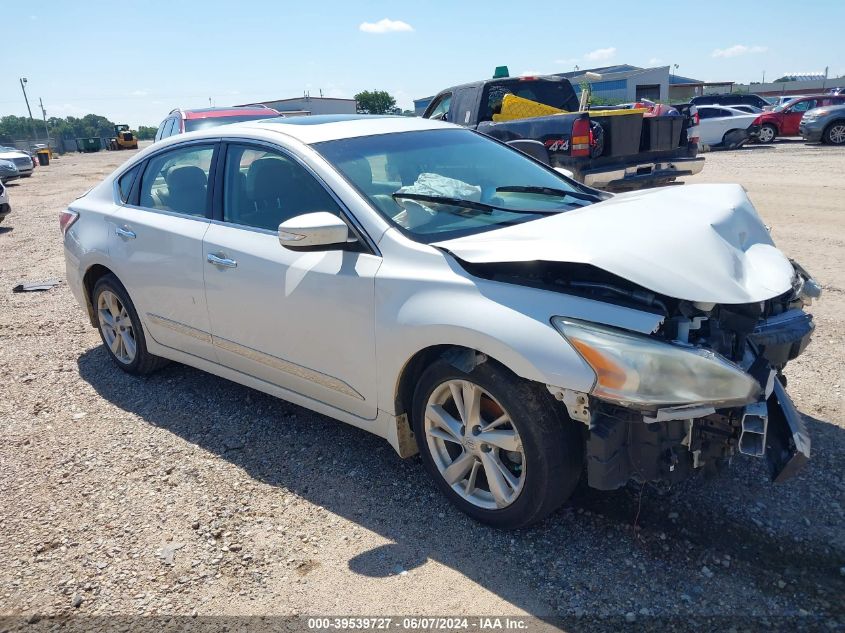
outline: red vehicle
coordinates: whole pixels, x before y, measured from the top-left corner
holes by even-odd
[[[175,135],[221,125],[239,122],[264,119],[282,116],[278,111],[264,106],[233,106],[229,107],[206,108],[186,110],[182,109],[175,109],[171,111],[167,118],[162,121],[157,131],[154,142]]]
[[[792,100],[770,111],[762,113],[753,123],[760,126],[760,131],[758,139],[759,143],[772,143],[778,136],[800,136],[799,125],[805,112],[812,109],[832,105],[845,105],[845,95],[837,95],[823,94],[825,95],[803,96]]]

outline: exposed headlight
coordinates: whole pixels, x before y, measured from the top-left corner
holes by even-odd
[[[612,401],[627,406],[653,406],[695,404],[704,404],[728,406],[745,404],[755,400],[760,392],[759,383],[741,369],[713,352],[656,341],[648,337],[560,317],[554,317],[551,322],[575,348],[596,373],[596,382],[591,392],[595,397]]]

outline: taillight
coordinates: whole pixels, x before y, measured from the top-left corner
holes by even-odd
[[[64,236],[70,228],[76,221],[79,217],[79,213],[70,209],[65,209],[60,212],[59,222],[62,235]]]
[[[700,117],[697,110],[693,116],[693,125],[697,126],[698,125],[700,124]]]
[[[590,146],[591,136],[590,121],[589,117],[585,115],[575,120],[572,125],[571,148],[570,156],[590,156]]]

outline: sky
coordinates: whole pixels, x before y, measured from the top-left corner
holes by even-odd
[[[156,125],[174,108],[220,106],[300,96],[306,91],[315,96],[351,97],[362,89],[388,90],[402,108],[412,108],[412,101],[456,84],[490,77],[497,65],[507,65],[512,75],[561,72],[620,63],[642,66],[679,65],[675,73],[704,80],[742,82],[770,80],[787,73],[823,72],[827,65],[831,76],[845,75],[845,41],[840,32],[845,19],[845,0],[667,2],[535,2],[451,0],[336,2],[332,0],[305,1],[131,0],[47,0],[31,2],[3,1],[4,32],[0,70],[0,115],[27,113],[18,78],[25,77],[33,116],[40,117],[39,98],[50,116],[101,114],[118,123]]]

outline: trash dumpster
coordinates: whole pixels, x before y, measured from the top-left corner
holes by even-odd
[[[36,152],[38,160],[40,166],[45,166],[49,165],[50,159],[50,149],[40,149]]]
[[[99,137],[92,137],[88,138],[76,138],[77,150],[80,152],[98,152],[101,148],[101,142]]]

